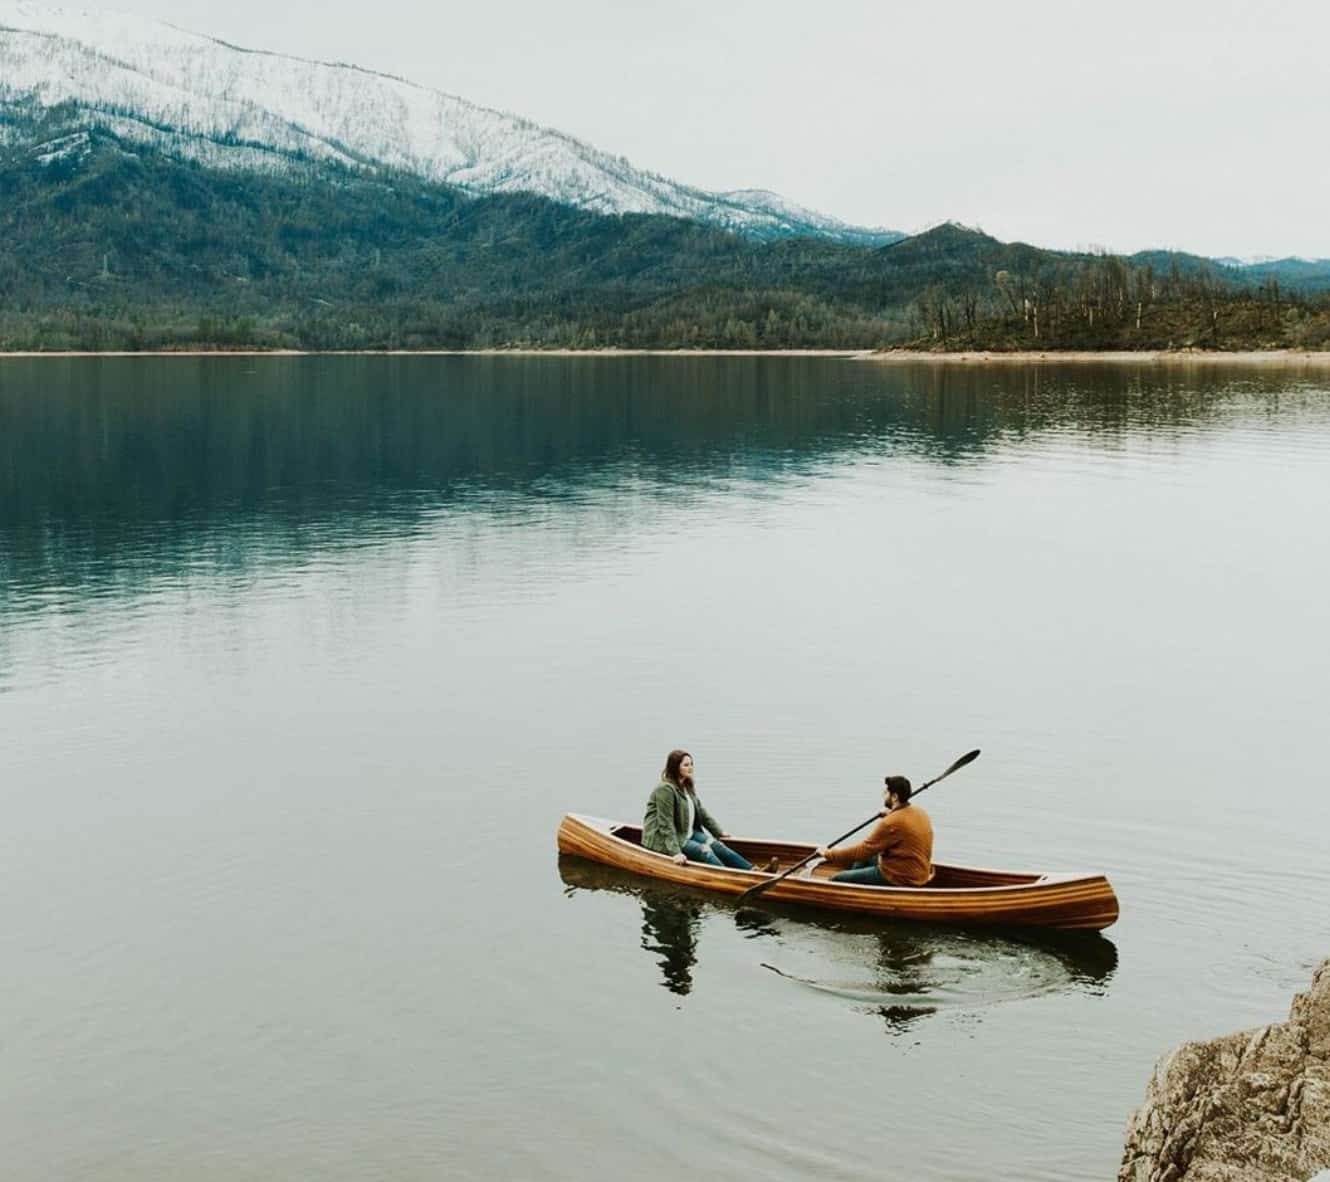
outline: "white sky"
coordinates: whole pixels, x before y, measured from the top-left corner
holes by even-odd
[[[389,0],[354,5],[333,0],[110,0],[64,0],[65,5],[135,11],[249,47],[356,64],[394,74],[554,127],[678,180],[714,189],[761,187],[854,222],[916,231],[948,217],[1010,239],[1063,248],[1100,246],[1125,252],[1157,245],[1209,254],[1330,255],[1330,0],[955,0],[951,3],[833,0],[793,5],[771,0],[583,0],[465,3]]]

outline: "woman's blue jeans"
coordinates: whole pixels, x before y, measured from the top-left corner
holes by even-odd
[[[753,869],[753,864],[719,840],[713,838],[708,845],[708,834],[699,828],[683,845],[682,851],[689,860],[715,866],[743,869]]]
[[[891,885],[882,877],[876,857],[855,863],[853,867],[834,875],[832,881],[849,883],[861,885],[877,885],[882,886]]]

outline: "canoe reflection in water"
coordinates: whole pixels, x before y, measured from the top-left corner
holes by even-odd
[[[1076,991],[1103,994],[1117,967],[1117,947],[1100,933],[1001,932],[889,921],[764,903],[761,910],[736,910],[731,900],[684,887],[652,883],[640,876],[573,857],[559,857],[559,871],[569,897],[581,889],[633,895],[642,908],[640,947],[656,958],[664,988],[681,997],[692,991],[706,921],[734,923],[745,938],[771,945],[757,960],[795,986],[838,998],[883,1018],[889,1033],[900,1034],[925,1017],[944,1011],[974,1011],[1003,1001]]]

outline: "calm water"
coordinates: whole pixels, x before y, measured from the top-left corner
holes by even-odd
[[[1114,1175],[1125,1121],[1158,1055],[1177,1042],[1279,1018],[1328,946],[1330,808],[1322,738],[1329,687],[1330,378],[1251,370],[891,368],[825,359],[329,359],[0,361],[0,942],[7,982],[0,1014],[0,1175],[23,1180],[532,1179],[727,1177],[1090,1180]],[[691,748],[705,799],[729,830],[825,841],[869,813],[883,772],[926,778],[975,745],[984,757],[928,796],[941,858],[1021,868],[1106,870],[1118,888],[1124,917],[1105,937],[1052,941],[774,913],[738,923],[732,908],[556,856],[554,830],[566,809],[636,819],[667,748]]]

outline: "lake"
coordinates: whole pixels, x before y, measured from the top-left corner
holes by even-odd
[[[187,357],[0,360],[0,937],[7,977],[0,1098],[6,1177],[141,1181],[628,1177],[1081,1181],[1114,1176],[1127,1113],[1141,1101],[1154,1060],[1177,1043],[1279,1019],[1327,950],[1330,808],[1320,739],[1330,688],[1326,587],[1330,581],[1330,373],[1216,366],[879,364],[820,358]],[[554,831],[566,810],[637,820],[669,748],[694,753],[701,797],[731,832],[825,842],[870,814],[886,772],[927,780],[973,746],[982,758],[927,795],[940,859],[1019,869],[1105,871],[1118,890],[1123,918],[1102,936],[1055,939],[841,919],[773,907],[756,921],[719,902],[557,856]]]

